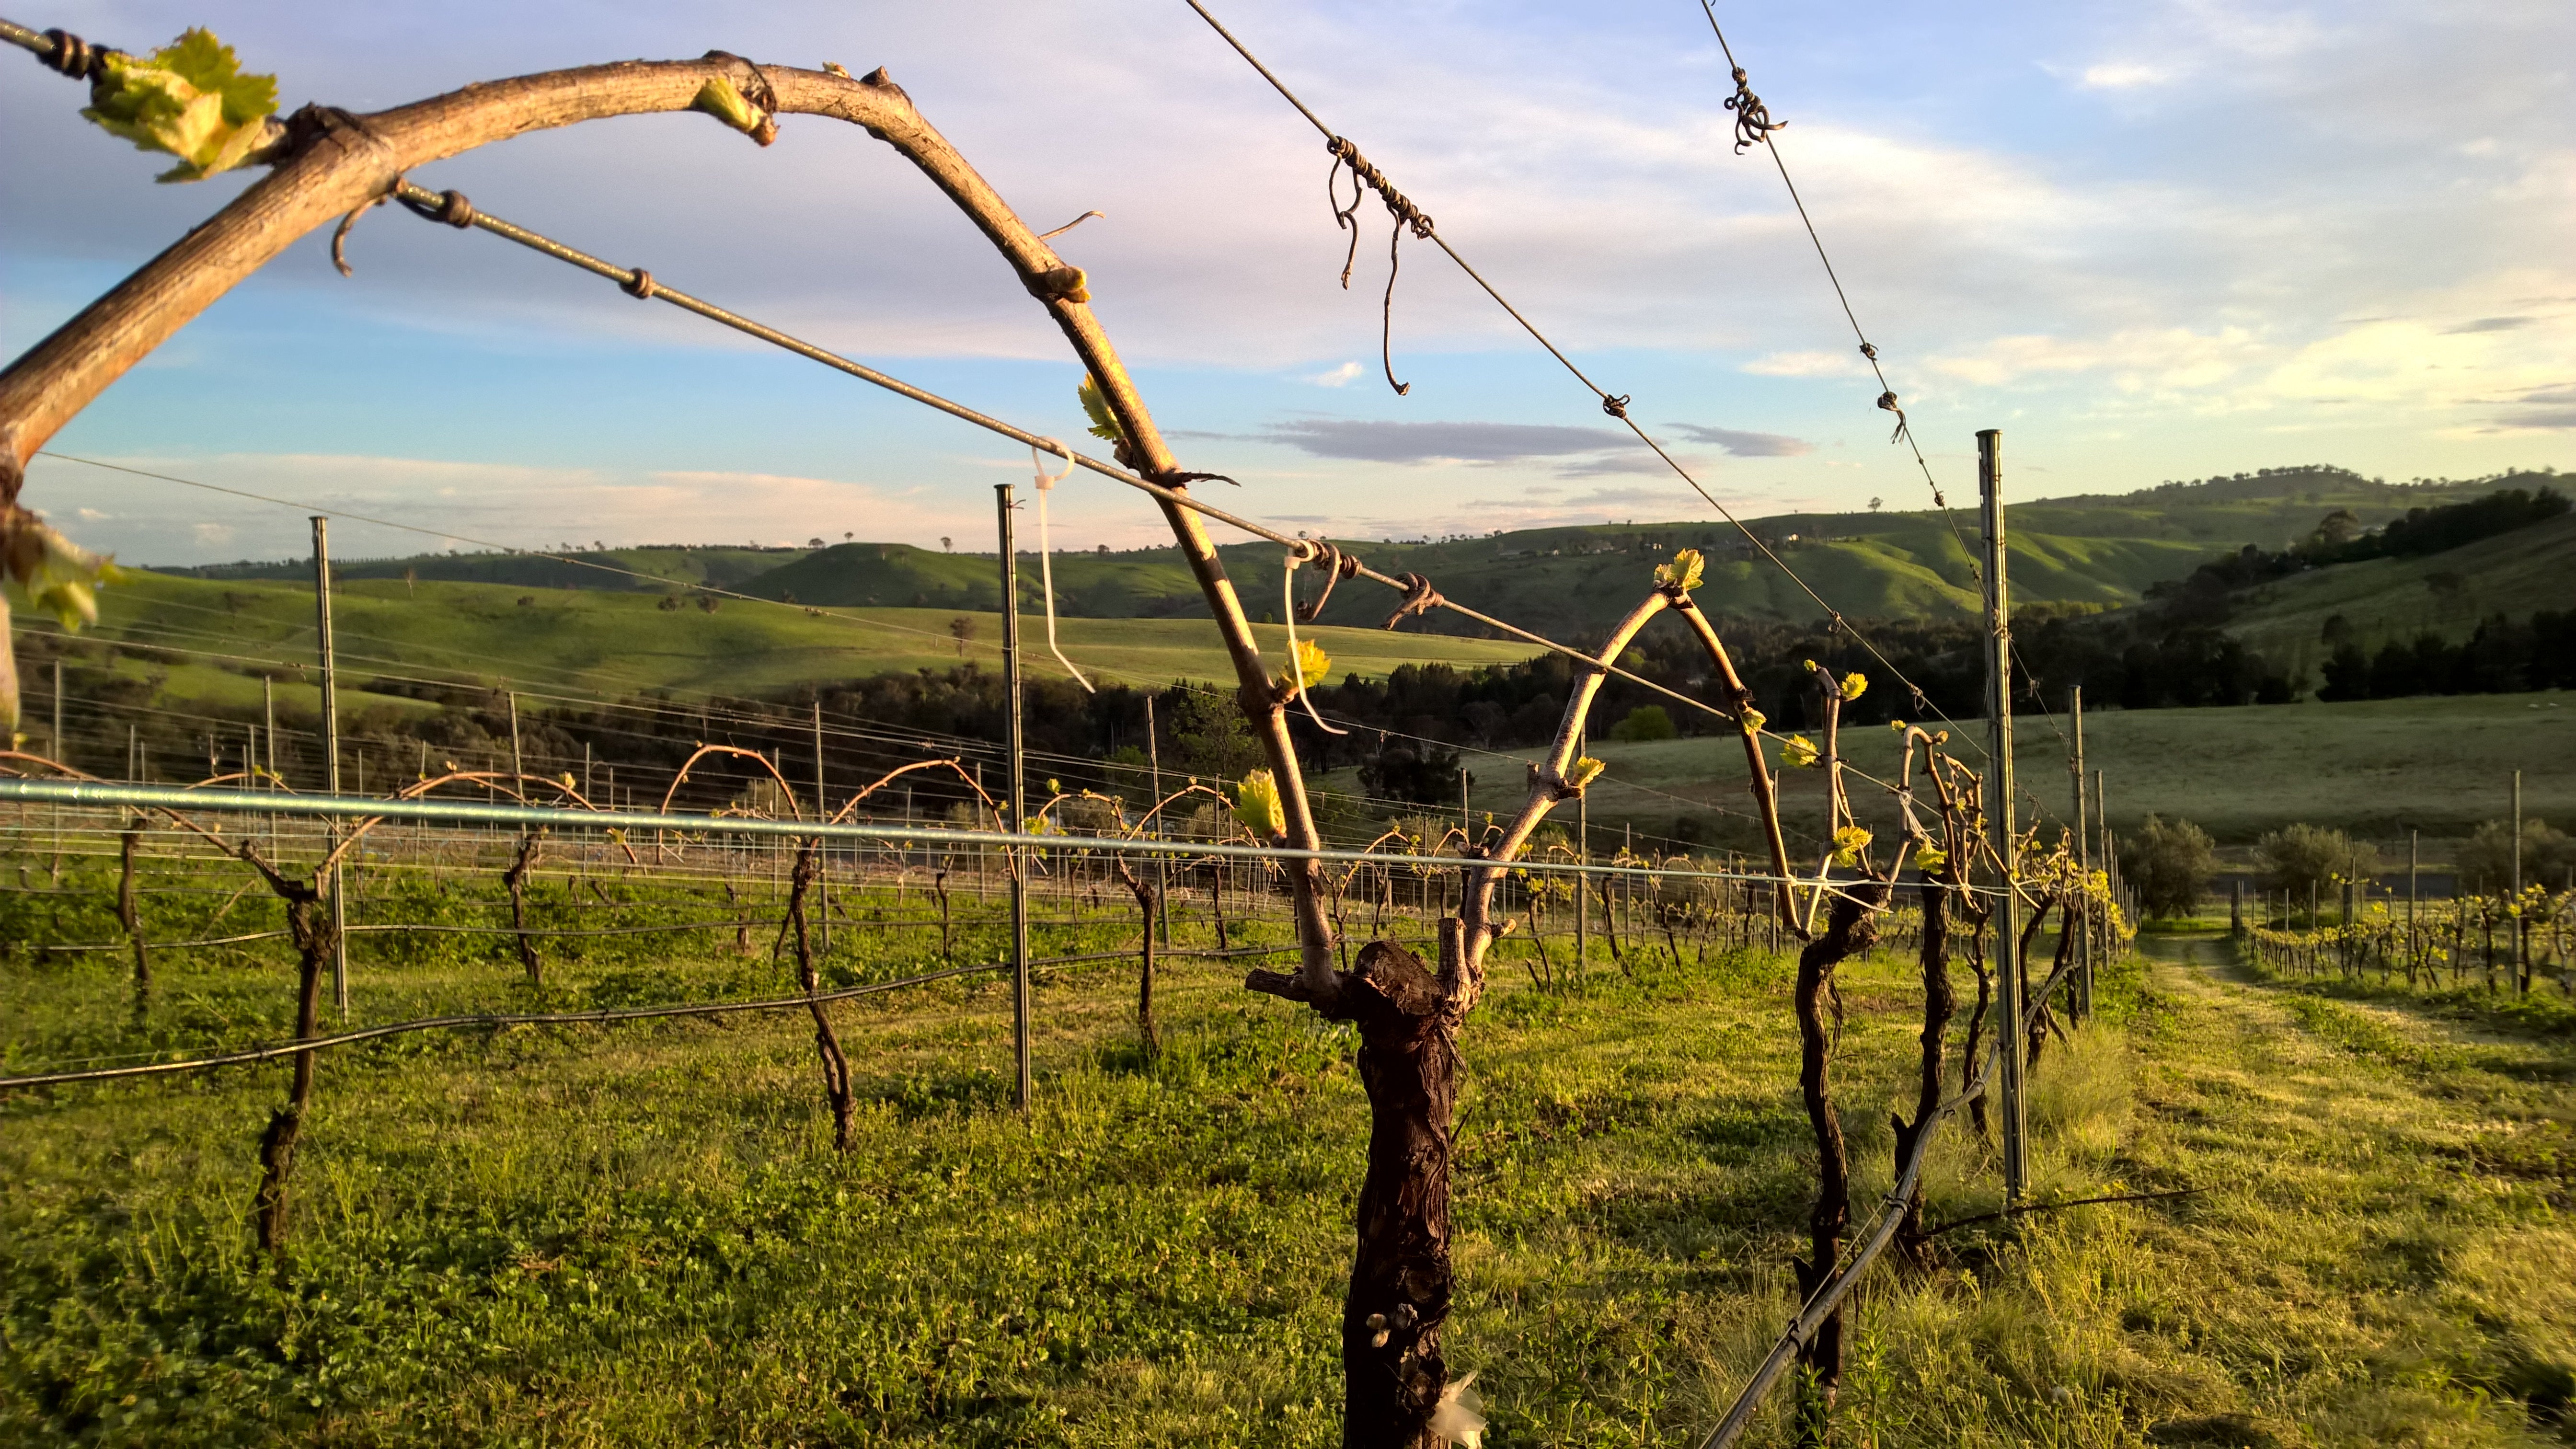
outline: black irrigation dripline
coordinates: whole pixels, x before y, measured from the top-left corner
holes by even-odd
[[[610,1024],[645,1019],[782,1010],[834,1002],[958,977],[1010,969],[1010,962],[992,962],[831,991],[750,1001],[712,1002],[580,1012],[469,1015],[420,1019],[212,1056],[144,1064],[0,1078],[0,1091],[196,1071],[257,1062],[427,1030],[546,1025]],[[1161,958],[1275,955],[1296,952],[1297,946],[1234,948],[1223,951],[1158,951]],[[1062,965],[1134,957],[1135,950],[1030,959],[1030,966]]]
[[[1925,707],[1956,728],[1955,724],[1866,636],[1859,631],[1765,541],[1712,494],[1630,415],[1630,396],[1612,394],[1591,379],[1432,228],[1427,217],[1414,222],[1415,234],[1433,242],[1600,402],[1603,412],[1624,424],[1714,510],[1824,611],[1831,626],[1840,628],[1862,646]],[[1184,1],[1322,135],[1335,155],[1356,157],[1355,148],[1327,125],[1197,0]],[[1393,211],[1401,198],[1390,185],[1379,189]]]

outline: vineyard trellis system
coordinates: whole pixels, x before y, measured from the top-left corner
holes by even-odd
[[[224,90],[221,126],[178,134],[155,107],[178,50],[146,59],[0,21],[0,36],[90,86],[101,122],[201,174],[255,164],[269,174],[0,372],[0,496],[10,572],[60,613],[82,614],[104,567],[19,504],[27,463],[81,408],[205,308],[300,237],[338,220],[334,259],[359,217],[388,200],[448,225],[493,233],[1135,488],[1155,501],[1203,591],[1264,764],[1219,793],[1194,783],[1128,819],[1129,801],[1096,792],[1060,794],[1028,813],[1021,753],[999,800],[953,758],[908,762],[828,810],[755,750],[705,744],[691,758],[743,759],[775,779],[781,810],[603,810],[568,776],[449,769],[381,798],[239,787],[274,782],[220,773],[193,789],[81,780],[57,760],[8,752],[22,858],[41,828],[56,832],[55,862],[116,859],[112,939],[46,943],[129,953],[137,1019],[154,1012],[154,941],[173,891],[199,890],[218,861],[265,887],[297,962],[292,1039],[162,1061],[70,1064],[0,1079],[19,1091],[286,1058],[292,1078],[261,1135],[253,1228],[263,1250],[286,1239],[293,1165],[324,1052],[404,1032],[748,1010],[807,1010],[837,1142],[847,1146],[851,1077],[829,1007],[860,994],[1012,970],[1023,1104],[1031,966],[1138,959],[1138,1028],[1150,1051],[1156,957],[1294,954],[1293,971],[1251,970],[1243,985],[1354,1027],[1371,1122],[1342,1334],[1346,1443],[1409,1446],[1473,1432],[1441,1348],[1453,1297],[1449,1164],[1460,1029],[1485,994],[1491,969],[1519,952],[1535,985],[1557,981],[1547,929],[1571,905],[1581,937],[1597,902],[1612,957],[1723,942],[1795,951],[1801,1098],[1817,1149],[1817,1188],[1797,1276],[1803,1307],[1709,1442],[1726,1443],[1794,1362],[1801,1438],[1821,1443],[1841,1376],[1841,1302],[1886,1247],[1922,1254],[1920,1175],[1938,1128],[1963,1109],[1981,1125],[1996,1080],[2008,1163],[2018,1151],[2018,1080],[2062,1029],[2059,990],[2127,936],[2103,875],[2013,822],[2000,464],[1984,434],[1988,611],[1993,637],[1991,778],[1952,753],[1950,732],[1904,725],[1896,780],[1868,780],[1843,759],[1840,711],[1869,681],[1813,669],[1821,739],[1770,732],[1715,625],[1693,600],[1703,560],[1677,552],[1598,648],[1576,649],[1446,599],[1429,579],[1381,574],[1347,551],[1208,506],[1168,445],[1092,309],[1088,279],[1014,213],[881,69],[867,76],[755,63],[735,55],[591,66],[501,80],[365,116],[315,104],[279,121],[252,91]],[[789,115],[845,120],[898,150],[977,225],[1084,364],[1083,399],[1116,462],[1103,462],[545,237],[411,181],[411,170],[528,131],[638,113],[700,111],[768,147]],[[1312,643],[1266,661],[1206,529],[1212,521],[1280,546],[1293,573],[1369,579],[1401,596],[1389,623],[1442,608],[1578,662],[1559,725],[1511,818],[1429,839],[1394,830],[1357,850],[1326,845],[1286,721],[1330,663]],[[794,976],[795,995],[584,1012],[444,1014],[325,1033],[320,988],[346,945],[347,879],[440,879],[479,872],[507,924],[358,919],[352,927],[398,953],[443,936],[493,936],[539,991],[555,957],[725,927],[725,920],[549,925],[583,886],[614,911],[611,882],[706,911],[720,887],[739,953],[757,956],[756,926]],[[1734,725],[1767,870],[1585,856],[1543,844],[1542,826],[1605,771],[1580,749],[1601,684],[1615,675]],[[1853,1235],[1850,1164],[1833,1091],[1837,966],[1903,939],[1925,979],[1919,1097],[1897,1136],[1897,1189],[1869,1229]],[[923,874],[939,903],[939,969],[826,988],[832,902],[918,895]],[[870,823],[861,807],[900,776],[944,769],[979,797],[973,828]],[[1706,699],[1636,678],[1615,663],[1637,633],[1669,613],[1709,663]],[[1161,940],[1171,901],[1126,863],[1145,856],[1206,872],[1212,933],[1205,952]],[[948,883],[966,861],[981,902],[995,873],[1012,901],[1006,961],[958,962],[997,918],[956,912]],[[1813,861],[1792,858],[1775,768],[1822,771],[1825,800]],[[1127,911],[1096,904],[1111,884],[1133,897],[1135,944],[1034,957],[1030,927],[1099,934]],[[1976,997],[1953,1091],[1947,1051],[1953,946],[1975,973]],[[1228,839],[1172,839],[1163,812],[1196,792],[1223,804]],[[1852,808],[1853,780],[1885,793],[1902,829],[1882,842]],[[272,932],[213,934],[230,903],[166,949],[235,951]],[[1334,153],[1425,238],[1423,218],[1336,136]],[[1236,944],[1243,926],[1272,911],[1288,929],[1283,944]],[[208,816],[301,819],[308,829],[227,832]],[[1036,922],[1027,907],[1041,870],[1056,890],[1056,920]],[[2060,925],[2042,981],[2027,980],[2045,921]],[[24,885],[12,908],[86,894]],[[1355,950],[1355,889],[1368,899],[1367,940]],[[1896,905],[1909,868],[1920,907],[1909,919]],[[103,848],[63,851],[65,826]],[[882,924],[929,931],[927,911]],[[1628,399],[1592,389],[1622,422]]]

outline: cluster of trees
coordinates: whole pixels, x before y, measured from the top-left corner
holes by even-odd
[[[2505,693],[2576,686],[2576,610],[2539,611],[2520,623],[2498,613],[2482,621],[2470,639],[2455,645],[2427,632],[2411,642],[2392,640],[2373,653],[2347,638],[2336,640],[2341,616],[2329,620],[2325,632],[2334,649],[2322,668],[2321,700],[2350,700],[2440,694]]]
[[[2261,835],[2255,849],[2259,889],[2285,895],[2302,911],[2310,900],[2334,903],[2344,882],[2373,881],[2386,867],[2376,848],[2341,831],[2305,824],[2295,824]],[[2213,842],[2206,832],[2187,820],[2166,821],[2151,814],[2135,834],[2120,844],[2123,877],[2138,890],[2142,913],[2168,919],[2196,911],[2217,868]],[[2456,851],[2452,868],[2455,892],[2465,895],[2496,895],[2509,891],[2515,872],[2515,833],[2505,821],[2484,822]],[[2558,886],[2576,878],[2576,838],[2534,817],[2523,822],[2519,874],[2524,885]]]

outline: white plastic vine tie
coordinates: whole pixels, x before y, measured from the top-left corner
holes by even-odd
[[[1033,463],[1047,636],[1050,650],[1075,681],[1088,692],[1097,693],[1086,677],[1062,652],[1057,641],[1056,607],[1053,593],[1047,499],[1053,487],[1069,475],[1075,466],[1070,451],[1054,438],[1044,438],[1031,446]],[[1065,460],[1062,470],[1050,474],[1046,469],[1040,445]]]
[[[1328,734],[1338,736],[1348,735],[1349,730],[1336,728],[1323,721],[1312,702],[1305,685],[1296,629],[1297,609],[1294,581],[1296,572],[1317,550],[1303,540],[1301,535],[1301,542],[1287,550],[1283,578],[1283,616],[1286,621],[1290,686],[1316,726]]]

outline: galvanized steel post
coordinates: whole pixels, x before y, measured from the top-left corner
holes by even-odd
[[[2018,1204],[2028,1185],[2022,1076],[2026,1046],[2020,953],[2020,903],[2014,887],[2015,818],[2009,608],[1999,429],[1977,433],[1986,584],[1988,754],[1987,809],[1991,846],[2002,873],[1994,911],[1998,968],[2000,1130],[2007,1201]]]

